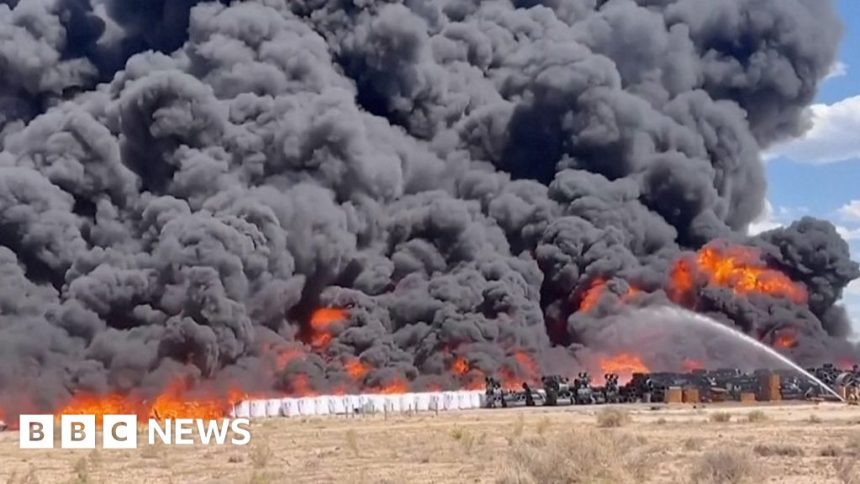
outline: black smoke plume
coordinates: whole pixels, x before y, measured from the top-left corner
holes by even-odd
[[[759,152],[774,142],[803,133],[806,109],[832,64],[841,30],[829,0],[575,0],[233,1],[5,0],[0,9],[0,395],[24,395],[34,405],[48,406],[71,393],[158,389],[171,377],[238,382],[247,389],[360,388],[456,386],[477,375],[502,373],[526,378],[541,370],[574,371],[584,355],[602,351],[597,334],[625,333],[625,307],[671,304],[670,277],[676,264],[710,242],[754,247],[762,264],[782,272],[808,291],[808,303],[766,294],[740,295],[724,287],[698,285],[693,308],[762,339],[790,324],[799,341],[787,352],[806,363],[841,355],[856,359],[859,351],[846,342],[847,318],[838,303],[843,289],[860,271],[831,224],[809,218],[754,238],[745,235],[749,223],[762,211],[766,186]],[[346,311],[332,321],[315,319],[322,306]],[[684,353],[682,343],[665,351]]]

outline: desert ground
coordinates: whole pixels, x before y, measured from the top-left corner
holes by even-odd
[[[780,483],[860,483],[860,407],[831,404],[812,404],[744,406],[724,404],[692,406],[656,406],[642,405],[501,409],[404,416],[324,417],[300,419],[273,419],[254,421],[250,446],[141,447],[135,450],[19,450],[17,432],[0,432],[0,483],[295,483],[300,482],[377,483],[640,483],[708,483],[757,482]]]

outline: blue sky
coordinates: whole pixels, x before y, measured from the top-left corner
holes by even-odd
[[[808,214],[831,220],[851,245],[854,260],[860,260],[860,0],[837,0],[840,17],[845,25],[845,34],[839,56],[839,63],[821,88],[816,104],[813,108],[813,129],[801,139],[773,148],[767,157],[766,168],[769,184],[768,195],[769,209],[752,230],[759,230],[788,222],[803,215]],[[860,334],[860,282],[854,282],[847,291],[844,302],[852,317],[856,331]]]

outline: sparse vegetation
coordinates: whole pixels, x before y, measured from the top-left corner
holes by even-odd
[[[268,465],[274,454],[266,440],[259,440],[251,445],[250,458],[252,466],[257,469],[265,468]]]
[[[543,417],[537,424],[535,429],[538,434],[542,436],[551,426],[551,422],[548,417]]]
[[[752,423],[763,422],[769,420],[768,416],[764,411],[760,410],[754,410],[747,413],[747,418],[748,422]]]
[[[89,461],[85,458],[81,458],[76,461],[73,467],[73,474],[69,484],[89,484],[93,482],[90,475],[89,466]]]
[[[525,425],[523,414],[519,413],[513,427],[512,432],[510,436],[506,437],[506,439],[509,445],[512,445],[520,439],[524,431]]]
[[[860,457],[860,433],[856,433],[851,435],[848,439],[845,444],[845,451],[852,454],[856,457]]]
[[[648,449],[637,447],[629,436],[598,431],[577,430],[570,433],[561,434],[559,440],[553,441],[553,445],[535,445],[531,438],[520,442],[512,449],[508,465],[497,482],[501,484],[542,483],[552,484],[589,483],[638,482],[641,478]]]
[[[704,439],[697,437],[686,438],[682,443],[682,446],[685,450],[690,451],[699,451],[703,448],[704,444]]]
[[[39,484],[39,481],[37,477],[35,468],[31,464],[28,470],[25,474],[19,476],[16,472],[12,473],[6,482],[8,484]]]
[[[841,453],[840,449],[833,444],[827,444],[818,454],[823,457],[838,457]]]
[[[352,451],[355,456],[359,456],[359,449],[358,438],[356,433],[354,429],[349,429],[346,433],[346,441],[348,448]]]
[[[755,477],[755,467],[751,458],[743,452],[734,450],[719,450],[704,453],[694,464],[691,475],[692,484],[739,484],[753,481]]]
[[[842,484],[860,484],[860,466],[855,458],[843,458],[836,462],[836,475]]]
[[[262,472],[254,471],[249,479],[248,484],[271,484],[275,482],[274,478],[269,474]]]
[[[716,412],[709,415],[709,420],[714,423],[727,423],[731,421],[732,415],[726,412]]]
[[[269,419],[251,424],[253,439],[247,447],[213,446],[170,447],[163,445],[151,447],[143,443],[138,451],[91,451],[25,452],[18,449],[14,434],[0,433],[0,484],[79,484],[89,482],[101,484],[167,483],[188,481],[190,476],[204,483],[273,484],[277,482],[320,482],[341,476],[348,482],[505,482],[531,484],[542,482],[613,484],[633,483],[730,484],[759,480],[784,481],[789,471],[794,481],[854,484],[860,467],[860,427],[852,425],[860,418],[860,408],[843,406],[814,409],[812,405],[742,407],[714,404],[700,414],[690,406],[667,408],[659,413],[650,412],[647,406],[622,406],[608,405],[450,413],[441,412],[437,418],[431,411],[412,418],[391,414],[386,422],[381,414],[358,418],[318,417],[303,424],[298,419]],[[614,407],[629,412],[630,421],[618,428],[597,427],[597,413]],[[716,463],[705,458],[719,450],[735,450],[743,457]],[[767,424],[747,424],[749,412],[760,409],[768,418]],[[732,413],[731,423],[708,423],[712,412]],[[828,425],[809,425],[806,420],[814,412]],[[79,477],[73,468],[79,459],[87,462]],[[30,464],[39,466],[30,478],[25,475]],[[752,462],[752,472],[745,474],[743,462]],[[355,476],[362,468],[369,469],[363,477]]]
[[[630,421],[629,413],[625,410],[617,408],[605,408],[597,413],[597,423],[598,427],[609,428],[621,427]]]
[[[466,455],[470,455],[472,451],[473,446],[476,440],[474,436],[465,429],[459,426],[455,426],[451,431],[451,436],[454,440],[459,442],[461,444],[462,448]]]
[[[804,451],[799,447],[795,445],[779,444],[758,444],[752,449],[756,454],[763,457],[770,457],[774,456],[787,457],[799,457],[804,455]]]

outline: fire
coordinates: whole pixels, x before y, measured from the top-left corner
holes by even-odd
[[[651,370],[644,364],[639,356],[631,353],[620,353],[613,356],[601,359],[599,364],[602,374],[613,373],[619,375],[619,383],[624,383],[630,379],[634,373],[647,373]]]
[[[793,331],[789,330],[783,330],[776,333],[773,342],[773,347],[780,349],[789,349],[795,347],[797,344],[797,340],[795,335]]]
[[[529,381],[537,379],[539,373],[537,364],[530,355],[522,351],[517,351],[512,356],[515,363],[515,368],[508,364],[502,367],[500,371],[501,383],[505,389],[519,389],[523,381]]]
[[[353,381],[358,381],[362,380],[369,370],[369,367],[357,359],[352,359],[347,361],[345,365],[345,369],[347,373]]]
[[[299,348],[294,347],[292,348],[286,348],[278,351],[275,358],[276,369],[280,371],[284,369],[290,362],[300,358],[304,356],[304,352]]]
[[[685,372],[691,372],[696,370],[700,370],[704,368],[704,365],[702,361],[690,358],[685,358],[682,362],[682,367]]]
[[[602,294],[605,287],[606,281],[603,277],[598,277],[591,282],[585,291],[580,303],[579,310],[581,311],[588,312],[596,306]]]
[[[306,375],[297,375],[290,380],[290,384],[291,390],[290,394],[296,396],[316,396],[319,394],[313,390]]]
[[[234,388],[224,392],[217,392],[213,390],[199,389],[192,394],[181,380],[176,380],[170,384],[152,400],[148,401],[137,395],[126,395],[115,393],[101,395],[86,393],[76,394],[63,406],[56,411],[54,415],[95,415],[99,425],[106,414],[134,414],[142,418],[173,419],[182,418],[205,419],[213,420],[225,417],[229,412],[233,404],[242,399],[245,395]]]
[[[319,349],[325,349],[330,343],[332,338],[331,327],[334,324],[346,320],[348,316],[348,311],[338,308],[320,308],[313,313],[310,320],[311,335],[310,336],[310,342],[313,347]]]
[[[684,299],[691,295],[694,287],[693,272],[692,262],[687,259],[679,259],[675,264],[670,273],[670,281],[668,293],[669,297],[674,301],[678,303],[684,302]]]
[[[593,309],[599,301],[607,287],[607,280],[602,277],[598,277],[590,282],[581,299],[579,306],[579,311],[587,312]],[[627,302],[642,292],[641,290],[631,285],[630,284],[624,294],[619,295],[620,301]]]
[[[409,389],[407,382],[400,379],[398,379],[388,383],[377,389],[377,392],[381,394],[400,394],[407,393]]]
[[[724,247],[712,245],[700,250],[694,259],[682,259],[677,261],[670,274],[669,295],[677,302],[681,302],[690,297],[696,276],[703,276],[709,284],[732,289],[735,294],[742,295],[756,293],[789,299],[798,304],[805,303],[807,299],[807,294],[804,288],[779,271],[767,268],[761,260],[758,250],[749,247],[737,246]]]
[[[469,370],[469,364],[465,359],[461,357],[457,357],[454,361],[451,367],[452,371],[458,375],[462,375],[466,374]]]
[[[156,398],[152,406],[151,415],[161,420],[183,418],[205,419],[213,420],[225,417],[228,413],[233,403],[241,399],[241,393],[233,390],[227,396],[219,397],[212,395],[189,397],[180,385],[174,385]]]
[[[109,414],[134,414],[140,416],[146,416],[147,412],[147,408],[143,401],[134,399],[128,396],[117,394],[98,395],[83,393],[76,395],[64,406],[54,414],[58,415],[95,415],[98,423],[101,423],[104,415]]]

